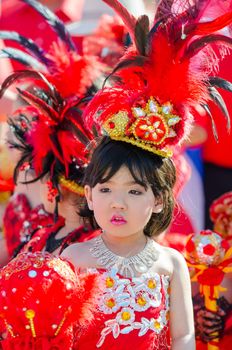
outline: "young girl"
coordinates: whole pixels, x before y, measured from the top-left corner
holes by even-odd
[[[213,99],[221,108],[223,103],[216,98],[218,86],[226,88],[226,82],[211,77],[215,56],[211,48],[202,53],[202,49],[209,43],[208,38],[216,45],[217,41],[227,43],[224,37],[211,34],[232,22],[231,14],[225,14],[212,23],[199,23],[212,1],[191,2],[191,8],[187,0],[181,14],[181,6],[173,6],[180,11],[174,14],[163,13],[150,29],[148,17],[142,16],[136,21],[117,0],[103,0],[113,7],[123,19],[134,43],[114,70],[114,85],[98,92],[85,110],[86,123],[90,128],[96,124],[101,128],[106,136],[100,141],[94,152],[85,174],[85,192],[88,210],[81,213],[87,217],[93,225],[101,228],[102,235],[87,242],[73,245],[63,252],[63,256],[72,261],[78,270],[97,271],[102,277],[105,288],[104,292],[97,305],[98,315],[91,329],[86,332],[81,328],[78,334],[77,349],[128,349],[133,346],[137,349],[176,350],[195,350],[193,316],[188,269],[182,256],[174,250],[159,245],[152,238],[166,229],[172,216],[173,202],[172,190],[175,180],[175,170],[170,159],[173,153],[173,146],[177,146],[188,133],[192,121],[191,110],[204,107],[210,115],[208,102]]]
[[[162,158],[132,145],[112,140],[105,136],[95,150],[86,172],[85,183],[85,191],[88,207],[84,213],[102,229],[102,235],[87,242],[72,245],[64,251],[63,256],[71,260],[77,269],[89,270],[89,268],[97,269],[102,276],[105,284],[105,291],[99,303],[99,317],[92,329],[80,336],[78,349],[94,349],[98,347],[102,349],[126,349],[129,344],[139,349],[169,349],[169,322],[172,341],[172,349],[194,349],[194,331],[189,274],[184,258],[177,251],[159,245],[152,238],[162,232],[169,224],[172,216],[173,202],[172,189],[175,182],[175,169],[170,159]]]

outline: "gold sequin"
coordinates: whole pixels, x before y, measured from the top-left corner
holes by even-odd
[[[121,316],[122,320],[126,321],[130,320],[131,316],[131,314],[127,311],[123,311],[125,312],[122,312]]]
[[[151,279],[148,281],[148,287],[151,289],[155,289],[156,288],[156,284],[155,280]]]
[[[113,308],[116,304],[115,300],[112,298],[108,299],[106,302],[106,304],[109,308]]]
[[[112,288],[113,287],[115,283],[113,278],[109,277],[107,277],[106,280],[106,284],[107,288]]]

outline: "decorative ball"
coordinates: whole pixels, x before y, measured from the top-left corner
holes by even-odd
[[[54,336],[53,324],[61,324],[62,320],[69,310],[74,296],[79,287],[77,276],[73,269],[69,263],[59,258],[47,253],[35,252],[37,253],[21,253],[0,271],[0,318],[1,328],[5,325],[8,331],[11,330],[12,335],[17,336],[30,335],[32,330],[29,320],[33,320],[36,337],[45,335]],[[63,307],[59,308],[60,304]]]
[[[201,231],[199,234],[190,236],[186,244],[186,256],[190,263],[201,264],[209,266],[215,266],[219,264],[223,259],[227,250],[229,249],[229,244],[221,235],[210,230]]]

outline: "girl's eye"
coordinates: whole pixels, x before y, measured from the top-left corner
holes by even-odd
[[[129,193],[135,195],[140,195],[143,193],[141,191],[135,190],[130,190]]]
[[[100,191],[102,193],[106,193],[110,192],[110,189],[108,188],[100,188],[99,192]]]

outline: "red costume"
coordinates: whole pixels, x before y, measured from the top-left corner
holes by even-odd
[[[21,252],[31,252],[42,251],[44,250],[50,253],[58,250],[60,254],[67,246],[76,242],[82,242],[92,238],[99,234],[99,231],[94,231],[89,228],[85,226],[81,226],[69,233],[68,235],[58,239],[55,238],[60,229],[65,226],[65,219],[62,217],[60,215],[56,223],[54,223],[54,217],[52,222],[48,225],[46,227],[37,229],[35,233],[31,236],[29,242],[24,245],[20,251]]]
[[[82,85],[90,82],[87,73],[79,70],[81,61],[86,67],[85,57],[78,57],[67,33],[57,28],[61,34],[62,44],[54,45],[49,56],[37,51],[37,57],[41,70],[18,73],[11,77],[3,84],[2,91],[18,79],[31,78],[38,91],[30,91],[19,89],[19,95],[33,106],[38,111],[32,127],[27,133],[26,144],[24,142],[24,161],[31,163],[38,179],[48,173],[52,185],[51,189],[58,205],[60,187],[82,192],[81,181],[89,156],[86,146],[97,132],[103,130],[111,139],[130,143],[152,153],[157,157],[170,157],[173,153],[173,149],[188,133],[188,127],[192,120],[190,112],[201,104],[208,110],[207,104],[221,82],[209,76],[209,68],[216,56],[208,56],[208,50],[202,54],[201,49],[205,47],[209,35],[213,42],[226,43],[225,37],[214,37],[213,33],[232,21],[231,13],[222,15],[214,22],[200,23],[205,2],[201,0],[193,9],[166,17],[165,13],[151,25],[147,16],[143,16],[136,20],[117,0],[104,0],[109,4],[121,15],[130,33],[133,44],[115,71],[115,87],[108,86],[96,94],[86,108],[86,91],[93,84]],[[168,321],[169,299],[169,277],[141,272],[137,277],[128,278],[118,274],[114,264],[113,269],[98,270],[99,276],[103,276],[104,286],[103,296],[95,303],[98,307],[94,325],[88,331],[81,323],[75,334],[76,340],[73,349],[115,349],[120,350],[131,344],[140,349],[169,350],[169,325]],[[1,314],[8,333],[5,343],[14,344],[15,340],[12,336],[14,329],[14,322],[10,316],[17,314],[22,321],[23,327],[16,327],[18,339],[28,333],[25,327],[25,314],[21,304],[25,293],[33,303],[29,310],[45,306],[49,311],[49,316],[41,312],[39,319],[40,327],[35,327],[34,312],[27,313],[32,339],[35,343],[35,330],[42,332],[41,336],[47,341],[56,334],[42,324],[51,319],[50,312],[54,318],[60,315],[50,302],[46,292],[40,300],[34,293],[30,299],[30,279],[38,275],[38,267],[41,261],[34,261],[25,280],[28,284],[23,285],[20,272],[17,277],[23,295],[18,309],[11,301],[6,305],[3,301]],[[66,305],[66,295],[61,303],[59,289],[56,284],[51,298],[57,307]],[[6,286],[11,297],[16,291],[8,281],[8,272],[2,283],[2,292]],[[61,322],[62,330],[69,332],[69,325]],[[43,272],[43,278],[50,274],[47,268]],[[39,278],[35,290],[41,291]],[[6,310],[13,304],[9,318]],[[84,109],[84,121],[79,109]],[[87,286],[86,293],[91,292],[91,288]],[[18,265],[24,264],[25,256]],[[55,328],[60,329],[56,319]],[[70,311],[75,310],[75,297],[74,304]],[[41,148],[41,134],[44,143]],[[13,120],[11,125],[17,129]],[[72,339],[72,332],[67,340]],[[95,61],[91,68],[97,66]]]
[[[218,198],[214,200],[210,207],[210,217],[213,223],[214,231],[219,233],[231,244],[232,232],[232,192],[229,192],[222,195]],[[219,350],[226,350],[230,348],[232,340],[232,305],[226,298],[231,299],[231,277],[229,277],[229,283],[226,283],[227,290],[223,293],[226,293],[219,299],[218,304],[225,312],[225,316],[223,319],[223,328],[224,328],[218,343],[217,344]],[[197,342],[197,350],[207,350],[207,344],[199,340]],[[228,298],[227,294],[229,294],[229,298]],[[227,277],[225,275],[225,280]]]
[[[43,207],[43,204],[33,209],[31,207],[26,196],[22,194],[17,194],[12,197],[5,211],[3,220],[5,237],[7,244],[8,249],[9,257],[13,256],[15,251],[20,245],[28,240],[34,231],[38,229],[38,227],[44,227],[48,225],[52,225],[54,221],[54,215],[46,212]]]
[[[158,15],[151,27],[147,16],[142,16],[137,20],[127,12],[117,0],[103,0],[114,8],[116,13],[120,15],[126,25],[132,40],[132,45],[113,71],[109,79],[113,76],[113,87],[108,86],[97,93],[87,106],[84,112],[86,123],[90,128],[97,124],[111,140],[129,143],[146,151],[151,152],[163,158],[171,157],[174,150],[189,133],[189,127],[193,121],[193,112],[203,107],[211,119],[214,136],[216,137],[215,125],[210,109],[209,102],[213,102],[217,107],[223,111],[229,126],[229,120],[223,99],[219,98],[218,88],[232,91],[230,83],[216,76],[216,64],[215,56],[220,59],[220,54],[214,49],[222,44],[226,46],[231,44],[231,39],[216,33],[232,23],[231,1],[223,1],[224,7],[220,13],[215,13],[215,20],[207,22],[206,18],[209,12],[213,11],[214,1],[198,1],[170,2],[161,1],[161,5],[158,9]],[[147,321],[150,309],[144,310],[144,319],[135,313],[131,305],[147,305],[146,294],[135,296],[133,282],[139,282],[138,292],[142,286],[141,279],[146,278],[146,274],[129,282],[127,278],[119,279],[116,289],[108,292],[100,305],[99,324],[91,333],[80,337],[79,343],[81,349],[88,344],[87,348],[124,349],[126,344],[143,349],[168,349],[168,344],[154,339],[159,336],[146,332],[154,323]],[[114,283],[110,270],[107,270],[106,282],[114,289]],[[123,308],[118,309],[117,292]],[[128,303],[127,298],[128,290],[132,297]],[[168,3],[174,6],[168,9]],[[160,331],[160,324],[155,323]],[[99,338],[98,332],[100,328],[101,333]],[[153,308],[154,313],[159,311]],[[117,314],[112,313],[113,308]],[[104,266],[104,255],[102,259]]]
[[[97,57],[88,55],[80,55],[64,25],[55,15],[40,3],[33,0],[23,0],[35,14],[39,16],[46,26],[56,33],[56,40],[52,37],[49,47],[38,44],[31,40],[11,32],[0,32],[6,38],[12,42],[20,43],[31,55],[5,48],[10,58],[30,67],[30,70],[19,71],[11,75],[2,85],[1,94],[13,83],[18,81],[30,87],[23,90],[19,89],[19,94],[24,101],[29,104],[16,110],[8,121],[14,133],[16,141],[12,141],[12,146],[20,150],[21,157],[15,169],[16,176],[19,169],[29,167],[33,168],[36,181],[48,174],[49,200],[56,200],[55,215],[46,213],[41,206],[30,212],[30,207],[25,197],[18,213],[18,203],[12,202],[5,216],[5,227],[10,255],[16,250],[43,250],[54,251],[61,246],[65,239],[56,240],[55,236],[59,229],[64,226],[64,219],[58,215],[57,211],[61,193],[59,189],[63,188],[78,195],[83,197],[83,189],[80,184],[87,161],[88,153],[86,146],[93,138],[92,132],[84,128],[81,114],[86,102],[84,97],[93,95],[96,88],[94,82],[103,73],[105,66],[101,64]],[[82,226],[78,231],[77,237],[82,240],[80,231],[86,232]],[[81,141],[78,138],[80,128],[83,135]],[[32,242],[22,246],[32,237]],[[69,233],[73,239],[75,233]],[[54,247],[50,246],[53,241]],[[52,228],[55,222],[54,231]]]
[[[110,349],[115,350],[126,349],[129,344],[137,349],[144,350],[165,350],[170,349],[169,344],[168,320],[169,302],[169,294],[168,290],[170,277],[156,274],[152,275],[145,274],[140,277],[132,278],[125,278],[117,273],[117,269],[112,269],[111,271],[99,270],[99,273],[102,277],[105,287],[104,292],[98,304],[98,311],[95,317],[96,323],[86,331],[80,329],[79,338],[77,341],[77,349],[86,349],[90,350],[98,348],[104,350]]]

